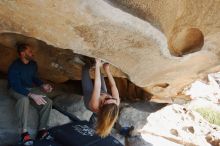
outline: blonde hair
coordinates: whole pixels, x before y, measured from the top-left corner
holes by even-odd
[[[103,105],[98,114],[98,116],[96,128],[96,132],[99,136],[103,138],[109,135],[113,126],[117,119],[119,112],[119,108],[116,104],[112,103],[111,104],[107,104]]]

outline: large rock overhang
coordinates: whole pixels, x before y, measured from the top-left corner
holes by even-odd
[[[167,21],[163,21],[169,14],[170,10],[162,15],[162,12],[151,15],[146,19],[148,15],[146,17],[138,18],[138,14],[134,15],[124,11],[110,4],[109,2],[97,0],[90,1],[84,0],[72,0],[67,2],[55,1],[1,1],[0,4],[1,9],[0,14],[0,18],[1,48],[13,48],[12,44],[10,45],[4,37],[8,37],[20,35],[33,38],[55,48],[64,49],[72,50],[72,52],[93,57],[99,57],[109,62],[123,72],[116,72],[117,76],[126,77],[138,86],[160,98],[164,98],[175,97],[187,85],[196,79],[202,76],[210,69],[217,66],[219,59],[219,49],[218,48],[219,44],[216,39],[219,35],[207,26],[202,23],[192,23],[191,27],[188,23],[181,22],[183,20],[191,20],[191,18],[187,18],[188,11],[190,3],[185,1],[180,2],[184,4],[178,12],[172,20],[170,26]],[[200,48],[198,52],[192,53],[178,57],[171,55],[167,42],[176,34],[182,31],[182,29],[189,29],[195,28],[202,32],[204,36],[204,45]],[[75,79],[71,76],[65,77],[61,75],[60,80]],[[6,71],[9,63],[5,61],[3,67],[2,71]],[[219,24],[219,19],[215,19],[210,16],[210,20]],[[142,6],[146,6],[147,2],[142,3],[141,0],[139,2]],[[149,4],[156,6],[157,2],[149,2]],[[215,12],[219,5],[219,2],[212,11]],[[66,66],[65,70],[67,73],[70,66]],[[48,63],[40,68],[47,68]],[[152,11],[152,9],[145,7],[147,12],[147,10]],[[180,5],[176,0],[175,3],[179,7]],[[122,3],[125,7],[127,3]],[[164,8],[159,10],[166,10],[164,5]],[[217,30],[217,28],[213,26],[213,29]],[[43,71],[40,76],[44,76]],[[4,60],[5,55],[0,61]],[[12,38],[10,40],[17,40]],[[66,54],[71,54],[71,50],[70,52]],[[161,3],[157,3],[161,6]]]

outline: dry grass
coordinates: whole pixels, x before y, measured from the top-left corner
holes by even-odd
[[[201,114],[203,118],[207,120],[209,122],[213,124],[218,125],[220,126],[220,112],[218,112],[208,108],[199,108],[195,110],[197,111],[197,112]]]

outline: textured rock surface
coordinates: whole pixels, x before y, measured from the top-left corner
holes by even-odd
[[[81,120],[87,120],[87,122],[90,118],[92,114],[92,112],[86,109],[82,96],[74,94],[67,94],[65,95],[65,94],[59,97],[54,100],[54,104],[58,106],[64,110],[76,116]]]
[[[140,130],[142,134],[143,137],[146,137],[143,135],[148,134],[146,135],[151,134],[152,135],[161,137],[174,142],[181,145],[199,145],[209,146],[209,143],[216,141],[216,143],[219,139],[218,135],[214,136],[214,132],[215,133],[220,130],[220,126],[210,124],[197,113],[194,111],[189,110],[183,106],[177,105],[173,104],[175,105],[170,105],[156,112],[151,114],[147,119],[147,124]],[[213,135],[211,134],[208,133],[213,133]],[[209,139],[209,141],[206,140]]]
[[[62,125],[68,123],[72,122],[71,121],[69,118],[58,111],[53,109],[51,112],[50,118],[48,124],[49,127],[52,127]]]
[[[111,63],[123,71],[132,82],[155,95],[155,98],[162,99],[166,102],[173,99],[169,97],[178,97],[178,93],[188,84],[207,73],[211,68],[215,67],[219,70],[219,49],[220,43],[218,39],[220,36],[219,30],[220,20],[219,10],[220,6],[220,1],[214,1],[204,0],[201,2],[194,0],[171,0],[167,1],[141,0],[97,0],[89,1],[85,0],[55,1],[4,1],[0,2],[1,11],[0,14],[0,33],[16,33],[41,40],[52,46],[59,48],[72,50],[76,53],[82,54],[94,57],[99,57]],[[80,70],[78,65],[78,72],[70,71],[76,67],[71,63],[71,52],[66,50],[49,51],[40,45],[40,52],[36,58],[40,65],[40,75],[46,79],[62,82],[71,79],[75,79]],[[180,43],[173,41],[172,37],[189,28],[196,28],[200,30],[204,36],[204,46],[192,44],[193,48],[182,52],[187,54],[199,46],[198,52],[186,55],[182,57],[175,57],[170,54],[167,43],[174,44],[181,46],[182,40]],[[5,39],[1,34],[1,51],[6,57],[1,57],[1,71],[6,71],[9,64],[15,53],[10,50],[10,46],[5,45],[11,40]],[[118,72],[119,76],[124,74]],[[162,85],[166,84],[168,86],[159,86]],[[187,39],[183,36],[183,40]]]
[[[186,28],[188,29],[184,29],[177,33],[173,35],[169,42],[169,47],[171,48],[170,52],[176,56],[180,56],[194,52],[201,50],[202,47],[204,43],[204,37],[202,33],[199,29],[195,28]]]
[[[209,134],[208,136],[207,134],[206,140],[213,146],[219,146],[220,144],[220,132],[218,131],[219,132],[214,132]]]
[[[219,144],[219,132],[220,128],[218,125],[214,125],[209,123],[200,115],[191,108],[202,103],[197,100],[193,100],[187,104],[179,105],[174,104],[165,106],[161,104],[150,103],[133,103],[128,106],[124,105],[121,111],[118,122],[122,126],[134,126],[135,130],[132,133],[132,137],[125,139],[125,143],[130,146],[143,145],[168,145],[175,146],[186,145],[190,146],[199,145],[210,146],[211,143],[214,146]],[[207,106],[204,104],[200,106]]]
[[[128,105],[122,105],[123,108],[122,109],[120,112],[120,115],[118,121],[119,125],[123,127],[127,127],[134,126],[137,131],[141,129],[142,129],[145,124],[146,124],[147,120],[147,118],[150,114],[150,113],[154,112],[158,110],[164,106],[166,105],[164,104],[151,103],[147,102],[143,103],[142,103],[139,102]],[[136,131],[134,131],[134,135],[136,132]]]

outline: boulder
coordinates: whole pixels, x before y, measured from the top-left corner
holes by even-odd
[[[83,98],[82,95],[72,94],[65,94],[67,95],[63,95],[58,97],[54,99],[54,104],[59,107],[63,110],[67,112],[72,114],[81,120],[85,120],[89,121],[90,118],[92,114],[92,112],[87,109],[86,108],[84,104]]]
[[[181,145],[209,145],[209,142],[214,141],[216,141],[213,139],[208,138],[211,141],[207,142],[207,132],[208,133],[214,133],[218,131],[220,127],[216,125],[213,125],[208,122],[200,115],[196,112],[192,110],[189,109],[183,105],[178,105],[174,104],[165,107],[162,109],[148,116],[147,121],[144,127],[140,130],[142,135],[149,134],[161,137],[165,139]]]
[[[113,74],[118,77],[126,77],[133,83],[144,90],[152,94],[156,98],[164,102],[172,102],[184,88],[196,79],[200,78],[202,74],[207,74],[207,72],[219,64],[219,28],[220,21],[219,14],[220,2],[205,0],[201,2],[182,0],[159,1],[149,0],[95,0],[91,1],[83,0],[73,0],[66,2],[55,0],[57,1],[1,1],[0,6],[1,10],[0,15],[0,50],[1,48],[0,71],[6,73],[9,65],[16,56],[16,52],[14,48],[14,44],[19,41],[28,41],[34,48],[36,52],[35,58],[39,65],[39,73],[42,78],[60,83],[69,80],[78,80],[80,76],[80,71],[81,67],[73,63],[73,53],[100,58],[110,63],[117,68]],[[183,55],[182,57],[175,57],[171,53],[174,49],[176,56]],[[159,85],[168,85],[166,86],[157,86]],[[174,47],[167,47],[172,45]]]
[[[156,111],[166,105],[164,104],[155,103],[143,102],[135,102],[137,103],[130,104],[128,105],[124,103],[122,103],[122,108],[120,112],[120,114],[118,120],[118,124],[122,127],[127,127],[134,126],[135,130],[133,133],[133,135],[136,135],[140,129],[142,129],[147,122],[147,118],[151,113]]]

